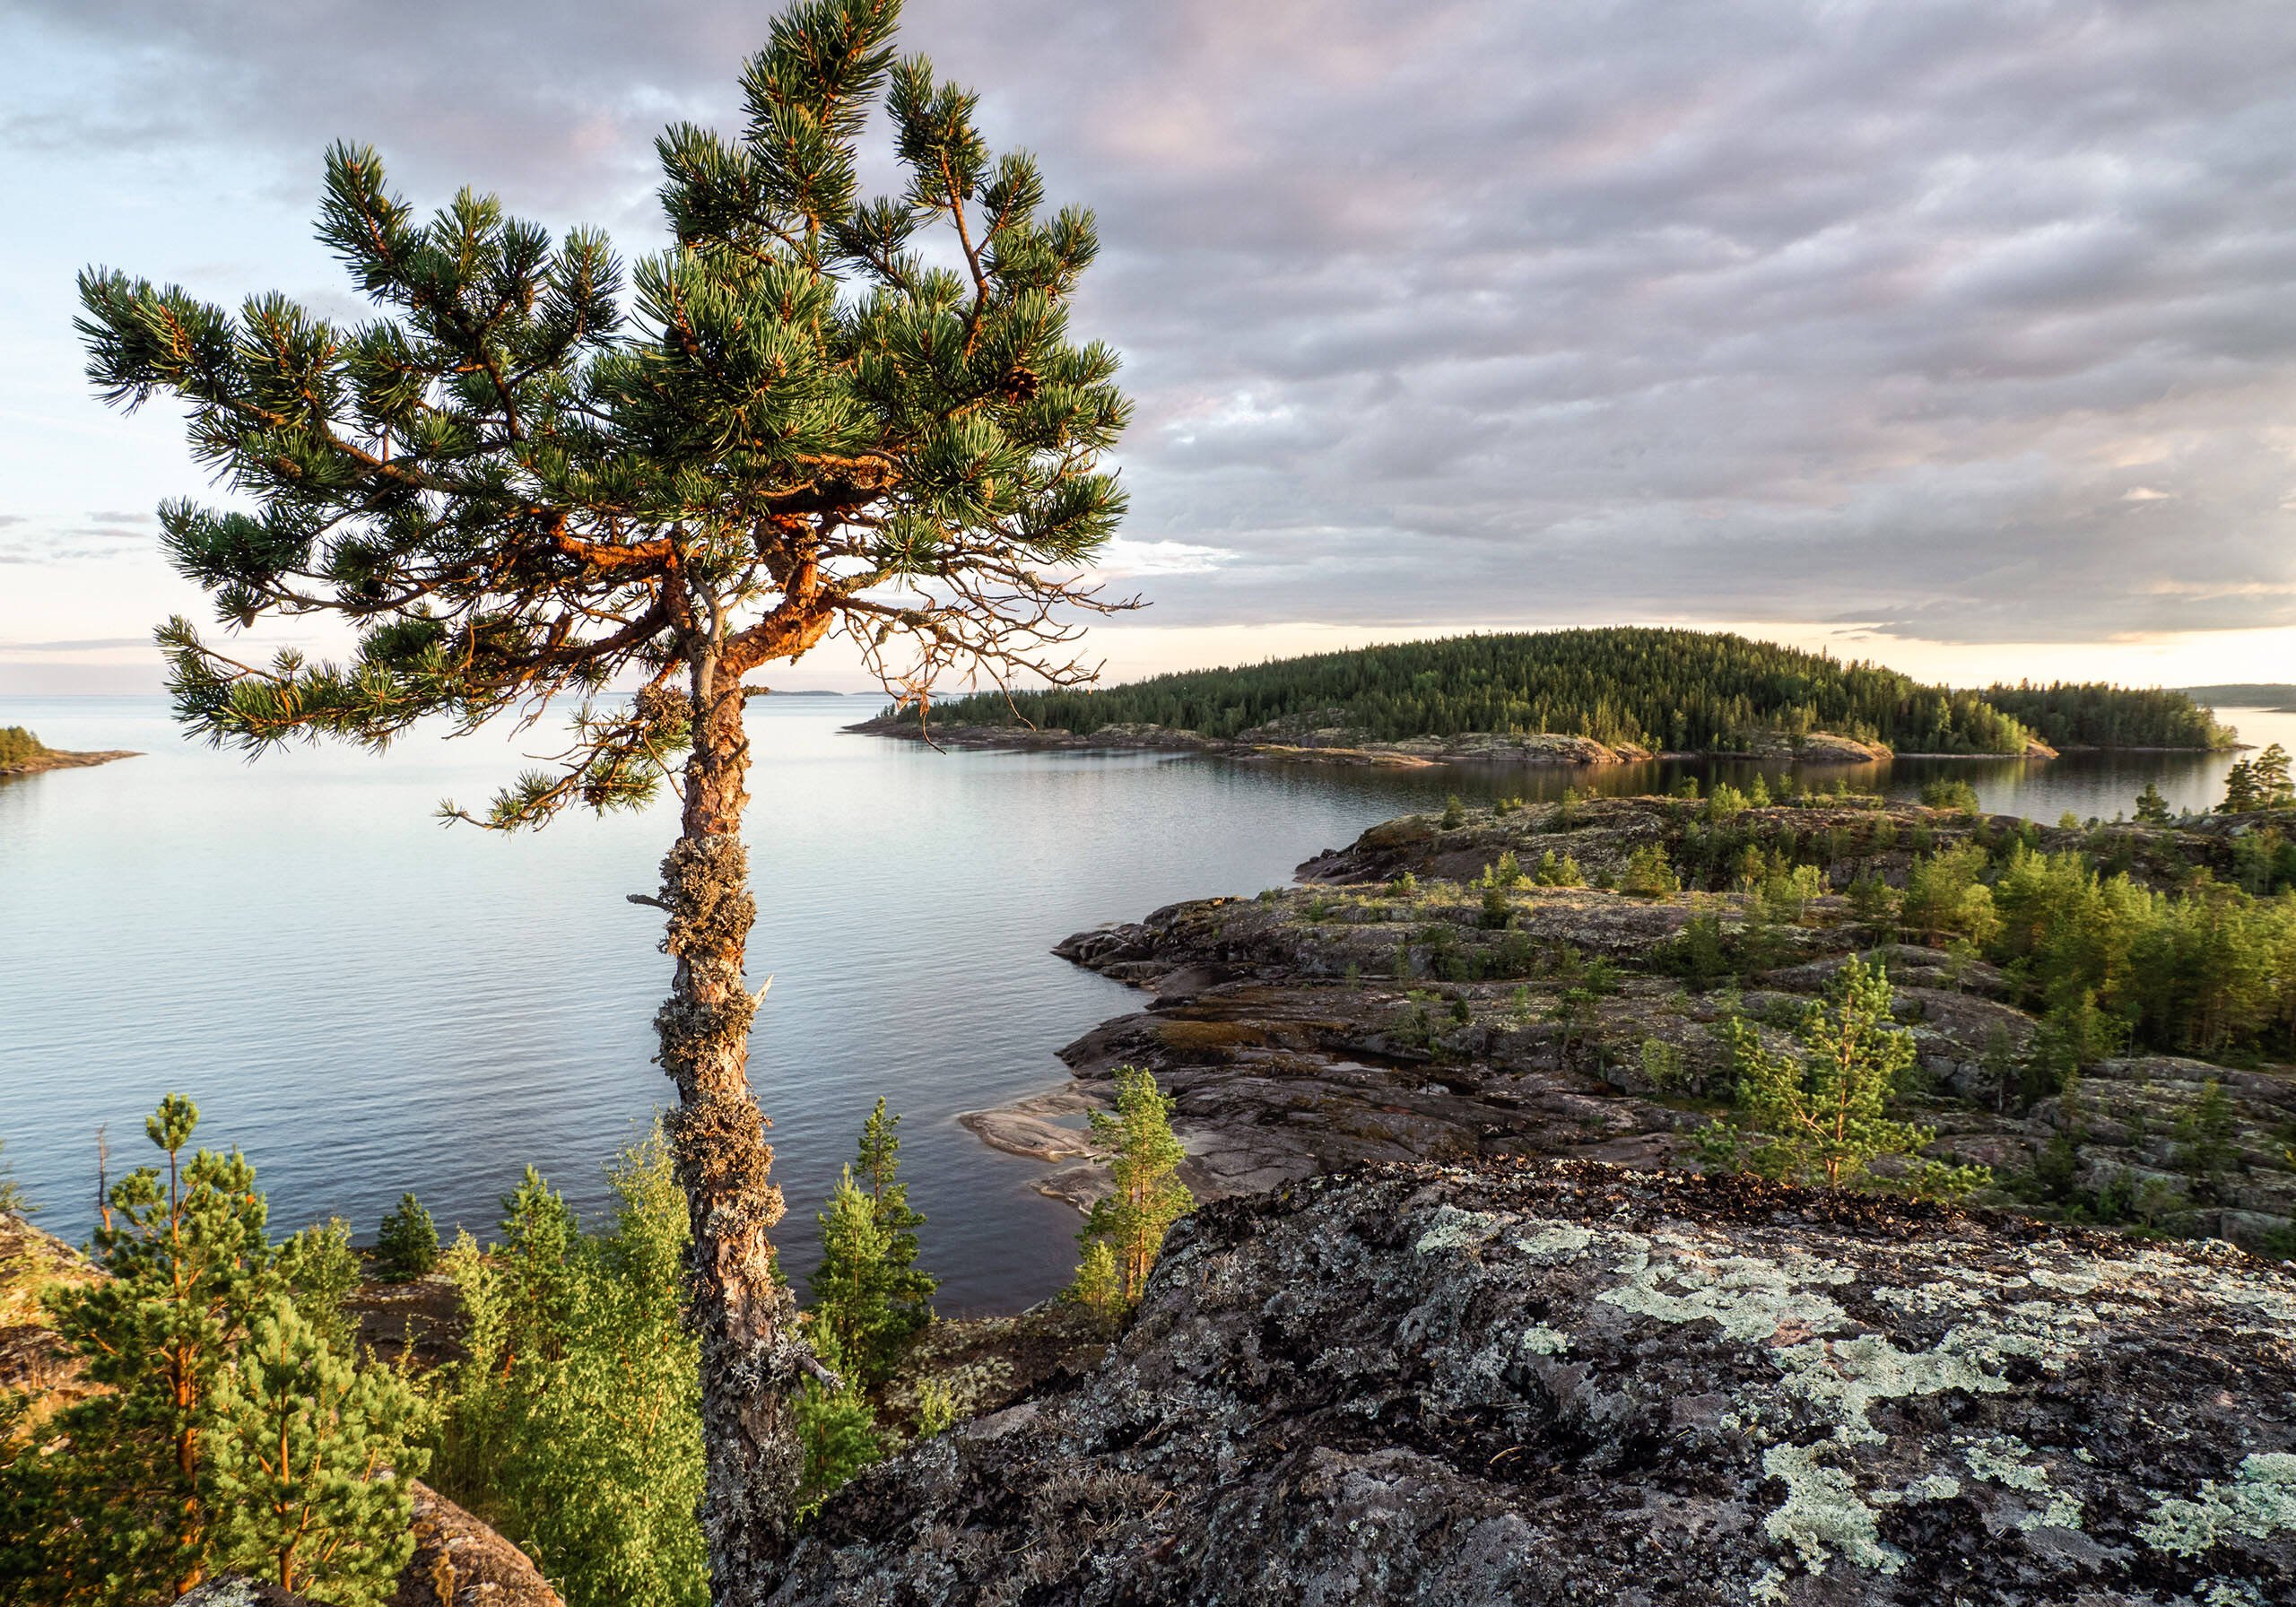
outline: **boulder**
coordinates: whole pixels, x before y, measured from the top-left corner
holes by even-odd
[[[2296,1569],[2296,1277],[2222,1245],[2168,1247],[1884,1200],[1563,1162],[1378,1167],[1206,1207],[1175,1230],[1135,1322],[1099,1368],[926,1442],[859,1478],[808,1527],[774,1601],[781,1607],[961,1603],[2257,1603],[2285,1600]]]
[[[415,1551],[390,1600],[390,1607],[563,1607],[560,1597],[523,1551],[465,1509],[418,1481],[413,1484]]]

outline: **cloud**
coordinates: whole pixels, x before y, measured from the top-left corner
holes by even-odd
[[[1052,198],[1097,206],[1104,245],[1074,323],[1123,348],[1140,408],[1124,457],[1134,517],[1108,572],[1142,578],[1161,623],[1798,617],[1946,641],[2068,639],[2295,623],[2296,205],[2296,30],[2271,0],[1942,0],[1918,6],[1774,0],[1722,8],[1693,0],[1174,0],[1160,6],[1077,6],[1072,0],[912,0],[903,43],[978,87],[991,139],[1043,152]],[[471,178],[552,216],[613,224],[626,251],[657,245],[649,139],[673,116],[733,124],[735,71],[764,27],[758,8],[694,0],[637,8],[589,0],[411,1],[378,31],[333,8],[259,0],[222,12],[158,0],[87,0],[43,13],[38,37],[83,73],[0,129],[20,157],[124,129],[260,161],[278,195],[309,197],[326,139],[371,138],[424,207]]]

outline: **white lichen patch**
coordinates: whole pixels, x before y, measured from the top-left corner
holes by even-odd
[[[1949,1474],[1933,1473],[1914,1481],[1907,1486],[1902,1493],[1905,1500],[1918,1502],[1931,1502],[1954,1499],[1961,1494],[1962,1487],[1960,1480]]]
[[[1743,1342],[1769,1342],[1786,1331],[1814,1335],[1836,1331],[1848,1325],[1847,1316],[1835,1301],[1804,1287],[1809,1283],[1839,1284],[1854,1276],[1847,1270],[1812,1256],[1784,1264],[1754,1256],[1733,1255],[1709,1258],[1677,1258],[1628,1271],[1627,1281],[1598,1294],[1598,1300],[1636,1314],[1672,1323],[1714,1320],[1726,1338]]]
[[[1543,1325],[1536,1325],[1521,1335],[1520,1345],[1524,1351],[1541,1355],[1554,1355],[1568,1351],[1571,1345],[1570,1335]]]
[[[2000,1371],[2013,1355],[2055,1359],[2047,1347],[2029,1336],[1956,1326],[1928,1350],[1905,1352],[1880,1335],[1866,1334],[1838,1340],[1815,1339],[1773,1351],[1784,1374],[1784,1389],[1822,1407],[1838,1423],[1844,1443],[1881,1444],[1884,1438],[1871,1427],[1866,1414],[1875,1402],[1933,1394],[1957,1388],[1974,1394],[1998,1394],[2010,1388]]]
[[[2071,1271],[2060,1271],[2037,1267],[2030,1274],[2031,1281],[2059,1295],[2069,1296],[2086,1296],[2095,1291],[2100,1280],[2093,1271],[2077,1268]]]
[[[2022,1532],[2041,1527],[2080,1529],[2083,1512],[2078,1500],[2057,1490],[2047,1468],[2026,1458],[2036,1455],[2031,1447],[2012,1437],[1996,1436],[1964,1446],[1963,1457],[1972,1472],[1981,1479],[2040,1499],[2018,1523]]]
[[[2204,1481],[2196,1498],[2172,1498],[2158,1491],[2152,1492],[2157,1503],[2152,1515],[2138,1527],[2140,1537],[2155,1548],[2184,1558],[2202,1555],[2232,1534],[2261,1539],[2296,1528],[2296,1454],[2267,1453],[2247,1455],[2229,1485],[2213,1480]]]
[[[1495,1213],[1465,1210],[1445,1203],[1437,1209],[1413,1246],[1418,1254],[1427,1255],[1453,1250],[1474,1250],[1487,1243],[1509,1223],[1510,1218]]]
[[[1811,1446],[1783,1445],[1770,1446],[1762,1456],[1765,1472],[1787,1484],[1787,1500],[1764,1517],[1765,1533],[1776,1542],[1791,1548],[1809,1572],[1821,1572],[1836,1555],[1857,1566],[1893,1575],[1903,1565],[1903,1553],[1880,1541],[1874,1513],[1847,1472],[1821,1464],[1817,1456],[1831,1441]]]
[[[1594,1244],[1596,1236],[1586,1228],[1573,1224],[1550,1221],[1541,1224],[1537,1232],[1514,1241],[1516,1248],[1525,1254],[1537,1258],[1558,1258],[1576,1255]]]
[[[1667,1323],[1714,1322],[1727,1339],[1762,1348],[1779,1370],[1780,1394],[1806,1403],[1832,1432],[1815,1443],[1776,1443],[1763,1451],[1763,1470],[1786,1485],[1786,1499],[1764,1518],[1764,1532],[1813,1573],[1838,1557],[1855,1566],[1894,1573],[1903,1555],[1880,1540],[1876,1509],[1910,1500],[1947,1500],[1961,1493],[1961,1481],[1941,1470],[1867,1496],[1843,1460],[1857,1447],[1887,1443],[1868,1415],[1877,1403],[1959,1391],[1979,1395],[2008,1392],[2008,1363],[2022,1358],[2057,1367],[2075,1351],[2094,1318],[2040,1299],[2019,1302],[2000,1324],[1958,1324],[1926,1350],[1903,1351],[1881,1333],[1844,1333],[1853,1322],[1826,1290],[1854,1281],[1850,1269],[1817,1258],[1686,1255],[1664,1239],[1660,1257],[1622,1256],[1613,1269],[1623,1281],[1596,1296],[1599,1302]],[[2039,1498],[2020,1526],[2078,1526],[2081,1506],[2051,1487],[2046,1469],[2029,1462],[2023,1446],[1977,1446],[1970,1471]],[[1941,1279],[1890,1291],[1889,1304],[1928,1314],[1969,1307],[1969,1294]],[[1766,1415],[1758,1393],[1738,1398],[1733,1416],[1758,1424]]]

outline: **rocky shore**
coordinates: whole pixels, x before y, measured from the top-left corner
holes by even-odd
[[[1640,762],[1657,759],[1709,758],[1834,763],[1872,763],[1892,757],[1887,745],[1822,733],[1793,736],[1779,733],[1760,734],[1724,750],[1691,753],[1665,752],[1630,743],[1609,744],[1574,735],[1469,734],[1387,741],[1309,715],[1249,728],[1232,739],[1211,737],[1192,730],[1149,724],[1112,724],[1087,733],[1014,725],[921,725],[913,715],[891,715],[844,727],[847,732],[931,743],[945,748],[1022,751],[1151,750],[1205,753],[1238,759],[1406,768],[1453,764],[1513,766],[1587,766]]]
[[[72,751],[57,750],[46,750],[27,758],[0,765],[0,777],[26,776],[58,769],[91,767],[143,755],[138,751]]]
[[[1104,1168],[1083,1151],[1083,1111],[1106,1099],[1116,1066],[1146,1065],[1178,1102],[1174,1125],[1189,1154],[1182,1177],[1203,1200],[1265,1189],[1357,1163],[1568,1156],[1651,1169],[1688,1165],[1686,1134],[1724,1108],[1712,1092],[1726,1064],[1716,1029],[1726,1015],[1744,1017],[1777,1048],[1853,952],[1881,957],[1920,1057],[1911,1115],[1939,1132],[1933,1159],[1990,1167],[2000,1202],[2046,1215],[2109,1198],[2148,1231],[2279,1246],[2296,1229],[2296,1073],[2153,1054],[2127,1054],[2083,1065],[2075,1090],[2025,1102],[2009,1082],[2040,1023],[2013,1003],[2009,980],[1966,953],[1874,935],[1841,891],[1860,876],[1901,886],[1917,852],[2022,830],[2040,847],[2100,847],[2158,886],[2228,862],[2239,824],[2222,818],[2176,830],[2117,826],[2092,834],[1868,800],[1744,811],[1734,826],[1757,841],[1832,844],[1822,889],[1789,920],[1771,919],[1743,892],[1636,896],[1614,886],[1639,847],[1683,856],[1700,806],[1670,799],[1600,799],[1510,812],[1470,811],[1456,828],[1422,815],[1389,822],[1300,867],[1300,886],[1190,901],[1066,939],[1055,952],[1142,990],[1144,1008],[1109,1021],[1060,1051],[1073,1081],[966,1122],[987,1142],[1062,1165],[1040,1181],[1045,1193],[1084,1205],[1106,1189]],[[1493,927],[1477,879],[1508,854],[1529,874],[1549,856],[1566,856],[1587,886],[1518,886],[1504,892],[1505,926]],[[2205,1099],[2225,1127],[2222,1164],[2199,1176],[2178,1133]],[[1736,969],[1730,977],[1692,977],[1685,930],[1701,914]]]

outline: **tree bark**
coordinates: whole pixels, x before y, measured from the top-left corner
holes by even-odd
[[[775,1278],[769,1231],[783,1214],[782,1194],[769,1177],[772,1155],[747,1078],[748,1034],[756,1003],[743,977],[746,942],[756,913],[739,833],[749,756],[738,676],[719,686],[716,655],[697,655],[692,673],[694,725],[680,838],[662,864],[662,900],[670,912],[662,948],[676,960],[672,992],[656,1018],[662,1066],[677,1085],[680,1107],[668,1121],[675,1172],[687,1198],[691,1222],[691,1319],[700,1339],[700,1394],[707,1473],[702,1517],[716,1607],[756,1607],[773,1589],[787,1547],[803,1458],[789,1404],[802,1376],[804,1350],[793,1295]]]

